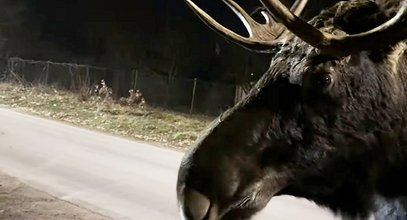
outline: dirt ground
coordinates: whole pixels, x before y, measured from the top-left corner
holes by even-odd
[[[9,176],[2,173],[0,173],[0,220],[108,220],[109,218],[80,207],[65,201],[60,200],[44,192],[37,190],[22,183],[15,178]]]

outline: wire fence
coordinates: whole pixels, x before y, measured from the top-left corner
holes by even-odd
[[[163,108],[193,114],[217,115],[222,112],[227,108],[234,105],[236,101],[240,100],[243,95],[240,87],[235,85],[217,82],[210,82],[197,79],[191,79],[176,77],[170,77],[158,74],[146,68],[141,68],[125,70],[115,69],[86,65],[67,63],[60,63],[48,61],[29,60],[16,57],[8,58],[6,74],[12,76],[16,79],[20,79],[22,83],[47,85],[59,88],[73,91],[77,91],[83,88],[91,88],[104,80],[109,87],[112,88],[112,94],[114,99],[127,96],[130,89],[141,91],[146,101],[149,106]]]

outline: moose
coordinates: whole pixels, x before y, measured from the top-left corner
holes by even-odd
[[[407,0],[391,1],[355,0],[343,1],[323,10],[316,16],[308,21],[303,20],[300,15],[307,4],[306,0],[297,0],[290,9],[277,0],[260,0],[264,9],[262,13],[266,22],[262,23],[255,20],[238,4],[232,0],[223,0],[243,21],[249,33],[249,37],[242,36],[223,26],[190,0],[184,1],[208,26],[227,39],[255,52],[274,53],[269,69],[258,81],[245,98],[213,121],[183,158],[179,170],[177,184],[177,197],[182,218],[189,220],[240,220],[249,219],[265,207],[273,196],[288,195],[305,198],[331,210],[346,219],[366,219],[372,215],[377,219],[407,219]]]

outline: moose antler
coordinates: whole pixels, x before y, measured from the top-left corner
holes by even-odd
[[[210,27],[223,36],[248,49],[258,52],[269,52],[277,42],[285,37],[287,33],[284,26],[276,22],[272,16],[263,10],[262,14],[265,18],[266,22],[265,24],[261,24],[256,21],[240,6],[232,0],[222,0],[240,19],[245,26],[249,34],[249,37],[245,37],[238,34],[223,26],[214,19],[190,0],[184,0],[201,19],[205,23]],[[300,15],[307,4],[308,0],[296,0],[291,9],[295,15]]]
[[[322,53],[341,56],[364,50],[370,50],[379,49],[398,42],[407,38],[407,0],[403,1],[398,12],[394,17],[383,24],[373,29],[366,32],[350,35],[345,35],[339,36],[324,32],[323,32],[312,26],[293,13],[279,1],[269,0],[260,0],[267,10],[291,32],[312,46],[320,49]]]

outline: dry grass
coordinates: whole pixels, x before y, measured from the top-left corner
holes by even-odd
[[[128,106],[122,106],[110,101],[105,101],[98,97],[91,97],[85,101],[77,94],[67,91],[58,90],[50,87],[39,86],[33,87],[24,87],[20,85],[5,83],[0,83],[0,104],[6,105],[40,115],[49,117],[63,121],[106,132],[151,142],[156,142],[163,145],[184,149],[193,143],[202,129],[206,127],[213,118],[202,116],[194,116],[190,117],[184,114],[173,112],[149,108],[142,109]]]

